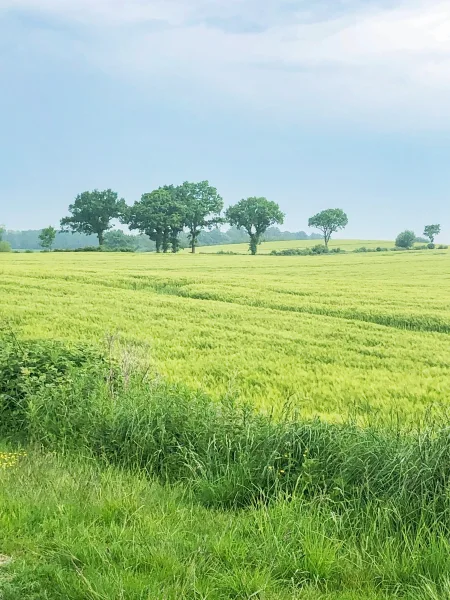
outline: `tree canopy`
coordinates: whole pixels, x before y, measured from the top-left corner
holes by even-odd
[[[171,244],[173,252],[177,252],[179,246],[178,235],[182,230],[184,225],[184,207],[177,192],[177,189],[172,186],[166,186],[143,195],[140,200],[127,210],[128,224],[131,230],[136,229],[145,234],[156,243],[156,252],[167,252]]]
[[[335,209],[327,209],[315,215],[309,219],[308,226],[314,228],[319,229],[323,234],[325,246],[328,247],[328,243],[333,233],[346,227],[348,223],[348,218],[346,214],[342,209],[337,208]]]
[[[433,225],[429,225],[425,226],[423,235],[429,239],[431,243],[435,243],[434,242],[435,237],[439,234],[441,230],[441,226],[439,224],[435,224]]]
[[[40,243],[41,247],[46,250],[50,250],[55,240],[56,235],[57,231],[52,225],[48,227],[43,229],[42,230],[39,236]]]
[[[72,215],[61,219],[61,226],[62,230],[82,233],[89,235],[94,234],[98,237],[99,245],[103,245],[104,241],[104,232],[112,228],[111,221],[114,219],[118,219],[122,218],[126,212],[126,205],[124,200],[118,198],[118,194],[110,189],[103,191],[95,190],[91,192],[86,191],[77,196],[73,204],[69,205],[69,211]]]
[[[398,247],[407,249],[411,248],[414,244],[416,240],[416,236],[414,232],[410,230],[405,230],[398,235],[394,244]]]
[[[224,221],[220,215],[223,208],[223,198],[218,194],[217,189],[211,186],[207,180],[197,183],[184,182],[177,190],[178,200],[183,206],[185,211],[184,216],[184,224],[187,228],[189,233],[189,241],[192,253],[194,253],[200,233],[204,229],[210,229]]]
[[[284,220],[284,214],[282,213],[278,204],[263,197],[250,197],[240,201],[226,210],[226,220],[233,226],[245,229],[250,238],[250,251],[254,256],[257,252],[257,247],[261,242],[261,237],[271,225],[278,224],[282,224]]]

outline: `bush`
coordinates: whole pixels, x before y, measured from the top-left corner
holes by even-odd
[[[448,249],[448,245],[442,245],[442,244],[438,246],[438,249]]]
[[[416,240],[416,236],[414,232],[410,230],[405,230],[398,235],[395,242],[396,247],[401,248],[407,249],[411,248],[414,244]]]
[[[314,254],[324,254],[329,252],[329,251],[328,247],[323,244],[317,244],[311,248],[311,252]]]
[[[435,249],[435,244],[433,243],[428,243],[427,246],[428,249]]]
[[[79,346],[69,347],[57,342],[39,341],[18,341],[13,334],[4,331],[0,336],[0,429],[5,435],[5,428],[10,432],[14,430],[23,430],[26,421],[29,408],[26,402],[40,390],[49,395],[52,391],[59,391],[64,384],[72,383],[74,377],[79,377],[87,372],[94,375],[106,372],[106,361],[98,353],[88,348]]]
[[[271,255],[278,256],[305,256],[313,254],[310,248],[290,248],[288,249],[284,249],[279,251],[273,250],[272,249]]]
[[[0,240],[0,253],[12,252],[11,251],[11,246],[8,242]]]

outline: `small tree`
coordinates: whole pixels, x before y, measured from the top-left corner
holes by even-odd
[[[441,228],[442,227],[438,224],[434,224],[436,225],[429,225],[425,226],[423,235],[429,239],[430,243],[434,243],[435,237],[440,234]]]
[[[69,211],[72,215],[61,220],[61,227],[63,231],[69,230],[89,235],[93,234],[97,235],[100,247],[104,242],[104,233],[112,228],[111,221],[117,218],[122,218],[126,212],[126,205],[124,200],[118,198],[118,194],[110,189],[103,191],[95,190],[91,192],[85,192],[77,196],[75,202],[69,206]]]
[[[225,213],[226,219],[232,226],[245,229],[250,238],[250,250],[253,256],[257,253],[257,247],[261,242],[261,238],[268,228],[275,224],[282,224],[284,220],[284,214],[282,213],[278,204],[263,197],[251,197],[240,201],[235,205],[228,208]]]
[[[8,241],[3,241],[3,234],[4,234],[6,230],[4,226],[0,224],[0,252],[10,252],[11,250],[11,246]]]
[[[396,247],[408,249],[412,247],[416,240],[416,236],[414,232],[410,230],[405,230],[398,235],[395,242]]]
[[[189,231],[189,240],[192,253],[195,253],[198,237],[203,229],[210,229],[224,220],[219,216],[223,208],[223,199],[218,193],[216,188],[210,186],[208,181],[196,183],[185,182],[178,189],[178,200],[183,205],[184,211],[184,223]]]
[[[56,235],[57,231],[53,226],[49,226],[49,227],[42,229],[41,233],[39,234],[39,238],[41,247],[45,250],[50,250],[55,240]]]
[[[348,223],[348,218],[345,212],[341,209],[337,208],[338,209],[328,209],[321,212],[310,218],[308,223],[309,227],[319,229],[323,234],[325,246],[328,248],[328,243],[333,233],[346,227]]]

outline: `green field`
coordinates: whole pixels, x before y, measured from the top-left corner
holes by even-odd
[[[288,241],[263,242],[258,248],[258,254],[269,254],[274,250],[281,250],[295,248],[305,248],[314,246],[323,243],[321,240],[286,240]],[[382,247],[383,248],[390,248],[394,247],[394,243],[390,241],[356,240],[332,240],[328,243],[330,248],[341,248],[341,250],[350,251],[363,247],[370,248]],[[249,250],[249,243],[242,243],[240,244],[235,244],[212,246],[200,246],[197,251],[201,253],[234,252],[240,254],[247,254]],[[189,249],[185,249],[184,252],[189,252]]]
[[[447,414],[450,379],[450,252],[441,250],[283,257],[266,255],[71,253],[0,254],[0,600],[388,600],[446,600],[450,599],[450,439]]]
[[[350,410],[365,413],[398,411],[417,419],[427,407],[446,401],[450,355],[450,254],[446,251],[294,257],[250,256],[75,254],[0,255],[1,296],[0,317],[7,318],[27,337],[87,341],[104,346],[106,335],[117,335],[124,345],[164,378],[204,390],[215,397],[231,394],[268,410],[292,402],[306,415],[320,414],[336,420]]]

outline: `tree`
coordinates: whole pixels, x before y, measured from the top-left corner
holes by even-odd
[[[416,240],[416,236],[414,232],[410,230],[405,230],[398,235],[394,244],[398,247],[408,249],[412,247]]]
[[[345,212],[341,209],[337,208],[338,209],[327,209],[317,214],[309,219],[308,226],[319,229],[323,234],[325,245],[328,249],[328,243],[333,233],[346,227],[348,223],[348,218]]]
[[[251,197],[242,200],[227,209],[225,215],[228,222],[239,229],[245,229],[250,238],[250,250],[253,256],[257,253],[257,247],[261,242],[261,237],[271,225],[277,224],[282,224],[284,220],[284,214],[282,213],[278,204],[263,197]]]
[[[428,238],[429,238],[430,243],[434,243],[434,240],[437,235],[439,235],[441,228],[439,224],[434,224],[436,225],[429,225],[425,226],[423,235]]]
[[[186,208],[183,199],[183,192],[181,187],[175,187],[172,185],[161,188],[170,194],[170,201],[167,203],[165,211],[166,216],[165,223],[165,231],[163,245],[166,249],[163,251],[167,251],[170,243],[173,253],[179,252],[180,244],[179,234],[183,231],[186,215]]]
[[[95,190],[91,192],[84,192],[77,197],[74,203],[69,206],[69,211],[72,215],[61,220],[61,227],[63,231],[69,231],[83,233],[88,235],[94,234],[98,237],[99,245],[103,245],[105,232],[112,228],[111,221],[117,218],[122,218],[126,212],[126,205],[124,200],[118,198],[118,194],[110,189],[103,191]]]
[[[55,240],[56,235],[57,231],[52,225],[48,227],[43,229],[39,235],[40,244],[42,248],[46,250],[50,250]]]
[[[3,235],[6,231],[4,226],[0,224],[0,252],[10,252],[11,250],[11,246],[7,241],[3,241]]]
[[[177,189],[172,186],[166,186],[143,195],[140,201],[135,203],[132,207],[128,209],[128,224],[131,229],[136,229],[146,234],[149,238],[155,242],[157,252],[167,252],[172,245],[172,251],[176,252],[179,246],[178,235],[183,228],[184,224],[184,207],[180,199]]]
[[[114,230],[106,232],[104,239],[104,244],[106,248],[113,249],[129,249],[136,250],[138,246],[138,240],[137,236],[133,235],[129,235],[125,234],[122,230]]]
[[[203,182],[195,183],[184,182],[177,190],[177,194],[179,201],[184,207],[184,223],[189,231],[189,241],[192,253],[195,253],[198,237],[203,229],[210,229],[224,221],[220,216],[223,207],[223,200],[214,187],[210,186],[208,180]]]

